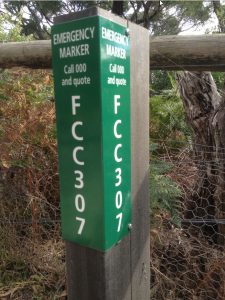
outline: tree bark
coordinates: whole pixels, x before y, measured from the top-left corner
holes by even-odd
[[[187,122],[193,131],[193,148],[196,165],[198,169],[198,179],[193,191],[191,198],[188,202],[188,206],[185,215],[186,218],[205,219],[217,219],[215,220],[225,219],[225,102],[218,92],[214,81],[210,72],[187,72],[177,73],[177,80],[186,115]],[[225,228],[223,224],[217,223],[217,227],[203,226],[204,233],[210,234],[215,233],[215,227],[217,231],[216,240],[219,244],[224,244],[225,240]]]

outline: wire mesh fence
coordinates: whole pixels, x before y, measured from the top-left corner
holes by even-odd
[[[58,176],[55,169],[39,171],[25,168],[15,167],[13,168],[1,168],[0,173],[0,212],[1,210],[0,222],[0,299],[19,299],[23,300],[34,299],[66,299],[65,284],[65,262],[64,245],[60,237]]]
[[[160,148],[151,152],[151,170],[150,179],[151,209],[150,213],[151,223],[151,265],[151,299],[181,300],[201,299],[225,299],[225,293],[224,232],[225,220],[219,217],[220,210],[213,198],[218,181],[211,182],[211,185],[202,187],[202,170],[207,169],[208,161],[204,161],[195,155],[193,149],[193,144],[189,143],[177,146],[169,146],[159,140]],[[15,168],[2,168],[0,172],[0,203],[1,207],[0,228],[0,248],[5,258],[1,261],[0,276],[1,274],[0,299],[35,299],[34,294],[43,295],[43,299],[55,299],[56,294],[59,299],[66,299],[65,280],[64,245],[60,238],[59,201],[58,175],[55,168],[40,171],[17,167]],[[46,296],[46,289],[51,289],[54,296]],[[219,167],[219,162],[217,167],[214,163],[214,175],[216,176]]]
[[[157,153],[151,155],[151,159],[154,166],[156,159],[171,166],[163,174],[161,173],[160,183],[157,187],[158,191],[164,189],[163,195],[158,194],[157,199],[152,199],[159,204],[157,206],[151,204],[151,299],[164,299],[168,300],[177,299],[187,300],[196,299],[200,300],[217,299],[225,299],[225,266],[224,241],[225,219],[223,216],[223,208],[219,206],[217,200],[219,192],[224,183],[223,178],[219,178],[221,171],[221,160],[216,164],[214,160],[208,161],[203,159],[193,151],[196,145],[188,144],[179,148],[166,146],[161,143],[161,154]],[[170,197],[170,189],[178,189],[175,200],[173,195]],[[212,163],[213,169],[213,176],[207,176],[209,173],[209,163]],[[211,156],[215,155],[212,148],[209,147],[203,151],[208,151]],[[164,178],[169,178],[170,181],[165,182]],[[150,190],[154,189],[154,180]],[[225,150],[221,148],[221,152]]]
[[[55,136],[55,119],[54,104],[46,100],[44,95],[50,91],[52,86],[50,73],[44,71],[31,73],[19,70],[5,75],[5,83],[0,86],[0,91],[9,98],[1,99],[1,117],[0,136],[1,142],[0,159],[0,299],[28,300],[33,299],[65,299],[65,259],[64,246],[60,236],[59,188],[57,168],[57,160]],[[178,102],[156,101],[156,110],[162,114],[154,121],[154,114],[150,126],[151,136],[159,136],[164,133],[163,137],[168,136],[177,137],[174,141],[156,140],[151,145],[150,178],[151,266],[151,300],[192,300],[225,299],[225,265],[224,261],[225,215],[224,201],[225,197],[225,149],[218,146],[216,151],[210,146],[193,144],[191,140],[181,143],[177,141],[184,139],[179,126],[184,123],[183,118],[176,120],[171,108]],[[180,108],[175,105],[175,111]],[[21,88],[22,82],[26,87]],[[166,108],[161,106],[165,102]],[[43,77],[45,84],[43,89]]]

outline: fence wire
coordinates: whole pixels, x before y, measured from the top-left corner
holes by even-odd
[[[151,153],[151,169],[154,177],[154,164],[160,170],[158,174],[159,186],[157,187],[155,205],[151,203],[150,219],[151,223],[151,257],[150,261],[151,275],[151,300],[192,300],[225,299],[225,265],[224,242],[225,219],[220,213],[222,209],[217,206],[214,198],[215,194],[216,181],[200,190],[203,174],[199,169],[203,170],[209,163],[194,155],[193,144],[185,144],[178,147],[169,147],[161,141],[157,141],[161,148],[160,153]],[[56,285],[55,294],[62,295],[62,299],[66,299],[65,288],[65,277],[64,246],[60,238],[59,198],[58,175],[55,169],[38,171],[37,170],[15,167],[17,168],[1,168],[0,173],[0,203],[1,207],[0,228],[0,250],[5,253],[5,260],[1,262],[0,275],[2,286],[0,286],[0,299],[33,299],[35,293],[41,294],[35,290],[42,277],[42,285]],[[27,272],[29,280],[23,281],[16,288],[12,295],[8,293],[12,287],[4,282],[17,276],[20,276],[16,273]],[[218,161],[218,165],[214,164],[214,176],[218,177],[220,165]],[[155,189],[154,181],[150,181],[150,190]],[[207,151],[212,154],[213,150],[208,146]],[[159,193],[162,188],[164,193]]]
[[[47,127],[54,122],[54,110],[52,104],[47,102],[38,108],[36,105],[30,106],[25,95],[16,90],[16,94],[11,95],[12,90],[17,88],[17,86],[8,88],[7,93],[12,100],[1,102],[3,131],[0,130],[1,135],[0,202],[0,299],[28,300],[33,299],[65,299],[65,259],[64,246],[60,237],[59,208],[59,191],[56,148],[50,137],[55,133]],[[150,263],[151,271],[151,300],[192,300],[225,299],[225,261],[224,257],[225,217],[224,198],[223,191],[225,191],[224,173],[225,149],[218,148],[219,153],[215,153],[213,147],[202,145],[194,145],[190,142],[181,144],[177,140],[169,145],[162,140],[156,140],[161,148],[159,152],[151,152],[150,194],[152,194],[150,207],[151,255]],[[198,146],[205,152],[206,156],[195,155],[193,149]],[[11,75],[15,84],[22,75],[20,71]],[[40,137],[38,143],[34,139],[30,143],[26,136],[36,137],[39,131]],[[50,81],[49,73],[43,74],[46,84]],[[8,163],[11,158],[18,167],[13,167]],[[42,84],[37,84],[33,88],[42,90]],[[210,173],[210,178],[206,181],[206,173]]]
[[[219,191],[218,186],[222,187],[225,183],[223,178],[218,178],[221,174],[221,161],[214,165],[214,181],[210,176],[206,181],[208,162],[195,155],[193,149],[193,145],[189,144],[184,147],[175,148],[171,147],[162,153],[156,155],[157,159],[166,164],[170,164],[171,168],[162,174],[160,179],[162,184],[158,188],[162,187],[164,177],[170,180],[166,184],[179,191],[175,199],[170,199],[168,195],[164,193],[164,199],[158,193],[158,206],[151,209],[151,299],[156,300],[203,300],[216,299],[220,300],[225,299],[225,217],[223,204],[224,200],[219,197],[219,193],[223,196],[224,191]],[[209,146],[206,150],[214,157],[213,150]],[[153,165],[155,158],[154,153],[151,157]],[[168,198],[167,206],[162,204]],[[154,182],[150,188],[154,190]],[[168,193],[171,192],[167,185]],[[219,149],[223,152],[225,149]],[[159,143],[163,141],[156,141]]]
[[[51,170],[47,169],[41,171],[36,169],[30,169],[17,167],[1,168],[0,171],[0,271],[0,299],[30,300],[31,299],[66,299],[65,282],[65,261],[64,244],[60,237],[59,198],[58,175],[54,165]]]

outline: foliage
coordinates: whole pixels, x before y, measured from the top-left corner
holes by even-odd
[[[48,99],[53,94],[52,80],[51,75],[45,71],[33,72],[32,77],[26,70],[18,69],[12,72],[6,71],[0,74],[0,97],[1,107],[0,111],[2,130],[1,131],[1,154],[0,166],[31,166],[39,168],[44,167],[43,162],[43,157],[52,157],[52,152],[51,145],[55,143],[55,136],[51,132],[55,132],[54,115],[54,110],[53,105]],[[36,153],[36,158],[34,161],[31,155],[32,151]],[[38,158],[39,155],[45,155],[39,158],[42,162],[39,165]],[[42,147],[42,151],[37,147]]]
[[[191,134],[191,132],[187,125],[185,120],[185,116],[183,106],[180,98],[175,94],[173,90],[163,90],[160,95],[156,95],[150,98],[150,133],[151,139],[156,140],[162,140],[168,143],[172,146],[177,146],[181,143],[187,141]]]
[[[167,212],[176,225],[179,225],[179,212],[178,197],[181,196],[181,191],[177,184],[170,178],[168,174],[173,168],[173,164],[160,159],[159,153],[162,152],[162,147],[161,142],[170,146],[171,147],[181,147],[186,143],[187,139],[190,135],[190,131],[186,124],[183,106],[181,100],[177,94],[177,87],[173,72],[156,71],[152,73],[151,80],[151,94],[153,94],[150,100],[150,134],[151,140],[159,142],[150,144],[151,159],[150,164],[150,211],[153,222],[158,213]]]
[[[0,154],[0,209],[1,213],[0,224],[0,298],[6,299],[8,294],[13,299],[54,299],[61,294],[64,288],[64,247],[59,235],[59,226],[57,222],[40,222],[40,220],[57,220],[59,216],[59,195],[55,127],[55,109],[52,101],[53,89],[51,71],[38,70],[34,71],[18,68],[9,71],[5,70],[0,73],[0,141],[1,145]]]
[[[217,87],[219,93],[220,92],[224,89],[224,72],[212,72],[212,75]]]
[[[185,117],[185,113],[182,102],[178,94],[177,85],[174,72],[154,71],[151,77],[151,85],[150,85],[152,97],[150,99],[150,135],[152,140],[158,141],[162,141],[171,147],[181,147],[190,139],[191,135],[191,131],[186,122]]]
[[[202,1],[194,1],[190,3],[190,1],[123,1],[123,16],[149,29],[153,35],[177,34],[188,27],[193,27],[195,28],[209,20],[212,12],[216,12],[219,20],[222,20],[223,4],[218,9],[212,1],[206,4]],[[60,15],[70,13],[82,10],[96,5],[107,10],[112,10],[114,1],[64,1],[4,1],[4,7],[11,16],[22,14],[21,22],[22,28],[21,33],[27,35],[33,35],[34,38],[39,39],[45,39],[49,38],[50,32],[50,27],[53,23],[53,17]]]
[[[190,5],[190,1],[161,1],[161,8],[158,13],[152,20],[151,25],[151,30],[152,34],[157,35],[177,34],[183,30],[183,28],[188,27],[194,26],[195,28],[202,24],[204,24],[208,19],[210,15],[210,11],[209,7],[205,6],[202,1],[193,1]]]
[[[22,18],[19,14],[15,17],[17,18],[11,16],[9,13],[5,13],[0,15],[0,41],[5,42],[15,42],[28,41],[32,39],[33,38],[29,35],[27,35],[21,34],[22,24]]]
[[[162,70],[153,70],[155,71],[151,71],[150,82],[150,88],[151,96],[157,95],[161,94],[163,90],[171,90],[173,87],[170,79],[169,72]]]
[[[218,26],[217,31],[218,32],[222,33],[225,32],[225,7],[224,2],[222,5],[222,1],[214,1],[212,2],[213,8],[213,10],[217,17],[218,22]]]
[[[54,17],[61,15],[83,10],[92,6],[97,5],[106,9],[110,9],[111,7],[112,1],[13,1],[5,1],[4,4],[5,8],[11,15],[20,14],[20,12],[23,16],[21,20],[22,24],[22,28],[21,33],[26,35],[30,35],[32,34],[35,39],[48,39],[50,35],[50,27],[53,23]]]
[[[179,211],[178,198],[181,194],[181,191],[177,184],[167,175],[173,168],[173,164],[171,163],[165,162],[156,157],[152,157],[150,164],[150,213],[154,223],[154,216],[158,213],[163,211],[169,213],[174,223],[179,224],[179,214],[178,216]],[[151,148],[155,150],[159,146],[155,143],[151,144]]]
[[[162,142],[168,146],[173,147],[181,147],[186,143],[187,139],[190,135],[190,131],[186,125],[183,107],[181,100],[177,94],[177,87],[173,72],[156,71],[152,73],[151,80],[151,94],[153,94],[150,100],[150,136],[152,141],[156,141],[157,143],[151,142],[150,147],[151,156],[150,167],[150,200],[151,216],[154,223],[154,217],[161,212],[167,212],[175,223],[179,226],[179,218],[178,214],[179,210],[178,203],[178,198],[181,194],[181,191],[177,184],[167,175],[174,167],[172,163],[168,163],[161,159],[159,153],[163,151],[162,146]]]

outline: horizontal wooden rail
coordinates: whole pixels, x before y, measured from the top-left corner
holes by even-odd
[[[225,34],[217,34],[215,35],[185,36],[168,36],[152,37],[150,40],[150,68],[153,70],[159,69],[170,70],[181,70],[200,71],[204,70],[213,71],[225,71]],[[0,44],[0,68],[9,68],[17,66],[23,66],[33,68],[51,68],[51,44],[49,40],[40,41],[9,43],[4,43]]]
[[[213,35],[187,36],[165,36],[155,37],[151,38],[150,45],[150,65],[151,69],[178,70],[201,71],[225,71],[225,34],[217,34]]]
[[[33,68],[51,68],[51,44],[50,40],[38,40],[40,41],[22,42],[18,42],[0,43],[0,68],[9,68],[17,66],[21,66]]]

